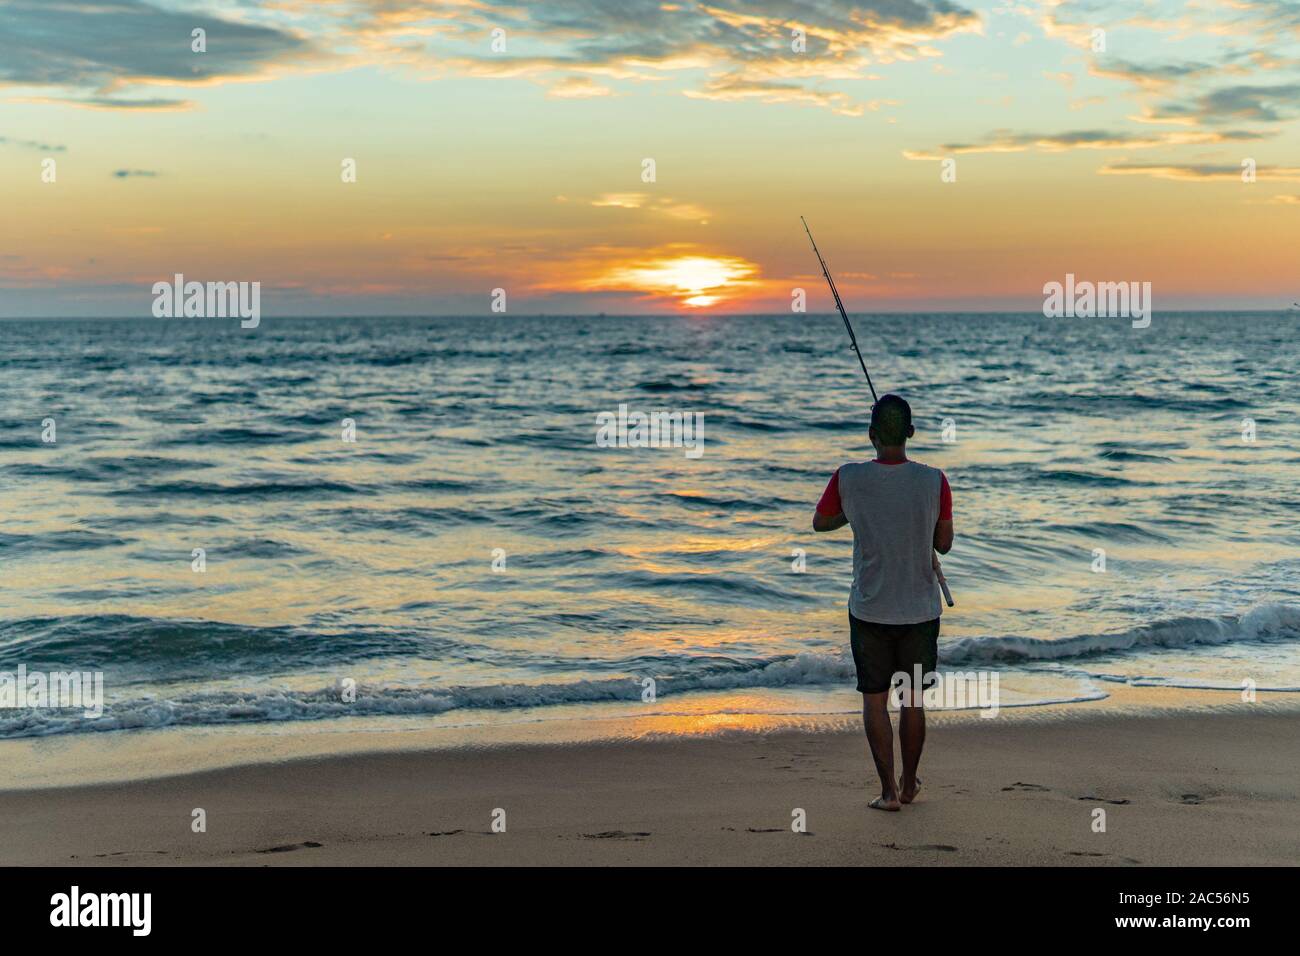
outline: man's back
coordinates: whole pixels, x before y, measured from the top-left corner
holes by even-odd
[[[894,812],[915,799],[921,785],[916,773],[925,739],[923,691],[936,680],[941,609],[934,552],[947,553],[953,541],[952,494],[941,471],[906,458],[906,441],[915,435],[909,404],[899,396],[886,394],[873,405],[869,437],[878,457],[874,461],[843,465],[831,478],[813,515],[813,530],[826,533],[850,524],[854,533],[854,579],[849,604],[850,645],[863,703],[864,726],[881,785],[881,795],[868,803],[871,808]],[[894,780],[893,735],[886,697],[897,679],[900,687],[900,741],[904,764],[902,780]],[[903,691],[900,674],[921,681],[908,692]]]
[[[946,483],[942,471],[911,460],[888,464],[877,461],[847,464],[838,471],[838,486],[842,510],[854,532],[853,581],[849,604],[851,613],[860,620],[886,624],[914,624],[939,618],[942,610],[933,564],[934,532]]]

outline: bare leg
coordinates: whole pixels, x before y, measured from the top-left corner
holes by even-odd
[[[896,811],[900,809],[899,797],[894,777],[893,740],[893,731],[887,707],[888,691],[875,694],[864,694],[864,727],[872,755],[881,783],[881,797],[869,804],[876,809]]]
[[[915,706],[902,706],[900,710],[899,731],[900,745],[903,761],[903,773],[900,785],[900,798],[902,803],[911,803],[919,787],[917,772],[925,740],[925,714],[921,692],[914,694]],[[909,696],[905,691],[903,700],[905,704],[910,703]]]

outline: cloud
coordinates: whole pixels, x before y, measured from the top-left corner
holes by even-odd
[[[25,97],[15,98],[14,102],[71,106],[79,108],[97,110],[158,112],[190,110],[195,105],[191,100],[168,98],[122,99],[107,97],[86,96],[88,97]]]
[[[1089,75],[1128,83],[1139,100],[1155,94],[1167,98],[1160,104],[1145,103],[1137,120],[1211,126],[1237,122],[1277,123],[1296,115],[1297,86],[1293,84],[1268,85],[1263,75],[1300,66],[1294,47],[1300,35],[1300,4],[1292,0],[1229,0],[1223,3],[1186,3],[1179,0],[1148,0],[1139,4],[1126,0],[1041,0],[1043,32],[1087,50]],[[1103,30],[1106,50],[1093,49],[1094,30]],[[1207,84],[1236,77],[1235,85],[1207,91]],[[1142,58],[1123,57],[1123,51],[1142,50]],[[1176,57],[1161,56],[1161,49],[1178,50]],[[1196,50],[1190,57],[1183,51]]]
[[[112,172],[111,176],[119,179],[126,178],[134,178],[139,177],[154,178],[160,175],[157,171],[147,170],[118,169]]]
[[[0,6],[0,85],[55,87],[96,92],[95,98],[73,100],[78,104],[111,108],[116,93],[129,86],[144,83],[200,84],[259,75],[276,62],[313,55],[312,45],[292,32],[199,13],[163,9],[141,0],[12,0]],[[191,52],[191,33],[195,29],[206,30],[207,52]],[[138,102],[121,108],[150,108]]]
[[[486,0],[478,7],[484,17],[533,36],[567,36],[573,55],[586,62],[671,60],[688,52],[710,51],[712,62],[768,60],[778,49],[794,55],[790,44],[793,28],[804,30],[810,54],[846,55],[859,43],[882,53],[894,48],[905,51],[975,20],[974,14],[945,0],[867,0],[863,2],[826,2],[791,5],[780,0],[717,0],[711,3],[665,3],[658,0],[625,0],[619,4],[594,0]]]
[[[48,289],[59,288],[72,274],[71,267],[56,265],[28,263],[23,257],[6,255],[0,262],[0,288],[13,289]]]
[[[377,24],[382,13],[384,26],[371,29],[373,43],[380,34],[396,54],[410,58],[412,49],[424,47],[428,66],[474,76],[543,78],[558,73],[644,82],[660,80],[682,71],[707,71],[707,78],[688,92],[695,98],[805,104],[856,115],[873,106],[855,106],[847,93],[823,89],[825,82],[870,80],[869,65],[940,56],[932,43],[959,32],[979,32],[980,16],[950,0],[806,0],[792,4],[784,0],[717,0],[695,3],[654,0],[476,0],[459,8],[462,22],[478,24],[473,43],[481,44],[487,29],[500,27],[511,44],[527,45],[528,55],[466,54],[464,43],[437,50],[448,31],[428,32],[437,15],[421,16],[418,6],[385,1],[371,15]],[[580,96],[589,89],[565,80],[553,87],[561,97],[570,89]]]
[[[1098,173],[1108,175],[1140,175],[1169,180],[1207,182],[1242,182],[1242,169],[1241,165],[1187,164],[1110,163],[1102,167]],[[1289,182],[1300,182],[1300,167],[1257,167],[1256,179],[1260,181]]]
[[[566,76],[550,86],[547,96],[554,98],[587,98],[600,97],[612,95],[613,91],[608,87],[595,82],[590,76]]]
[[[315,3],[250,1],[206,5],[207,14],[174,9],[168,0],[14,0],[0,5],[0,85],[53,88],[64,93],[41,92],[45,102],[99,109],[188,109],[194,104],[182,98],[130,99],[130,90],[146,85],[202,85],[266,77],[274,72],[328,65],[410,69],[428,80],[448,75],[530,79],[545,85],[550,98],[577,99],[609,96],[615,92],[599,79],[653,82],[686,73],[696,98],[809,105],[853,116],[880,106],[880,100],[857,105],[849,92],[826,89],[828,83],[878,78],[869,66],[941,56],[934,43],[960,32],[982,32],[981,16],[952,0],[711,0],[690,3],[661,0],[320,0]],[[206,30],[207,53],[191,52],[190,35],[196,27]],[[509,52],[489,52],[487,37],[500,28]]]
[[[1151,110],[1146,116],[1155,121],[1172,121],[1193,123],[1220,124],[1239,121],[1274,123],[1285,121],[1300,114],[1300,83],[1272,86],[1243,85],[1224,88],[1195,97],[1189,102],[1164,104]]]
[[[55,145],[37,141],[21,139],[13,139],[8,137],[0,136],[0,146],[7,145],[49,153],[50,152],[66,152],[66,146],[62,145]]]
[[[641,193],[616,193],[614,194],[605,194],[591,201],[591,205],[599,207],[613,207],[631,209],[641,208],[649,198],[647,194]]]
[[[947,155],[971,153],[1019,152],[1032,148],[1054,152],[1075,149],[1135,149],[1189,145],[1208,145],[1261,139],[1264,135],[1247,130],[1215,131],[1178,131],[1153,134],[1148,132],[1134,133],[1093,129],[1049,134],[996,129],[981,141],[947,143],[928,151],[905,150],[903,155],[908,159],[935,160]]]
[[[1266,39],[1289,36],[1294,39],[1300,32],[1300,7],[1292,0],[1232,0],[1227,6],[1240,13],[1230,20],[1230,25],[1239,29],[1246,29],[1258,32]]]
[[[750,80],[738,74],[728,74],[710,79],[702,89],[687,90],[685,95],[691,98],[728,101],[754,100],[766,103],[803,103],[825,107],[843,115],[854,116],[862,115],[864,107],[845,93],[820,91],[794,83],[769,80]]]
[[[707,223],[711,213],[700,207],[690,203],[681,202],[667,197],[653,197],[645,193],[607,193],[591,201],[591,205],[596,207],[635,210],[643,209],[650,213],[677,219]]]
[[[1089,66],[1089,72],[1092,76],[1120,80],[1149,89],[1163,89],[1177,82],[1215,73],[1222,69],[1222,65],[1199,61],[1194,62],[1138,64],[1122,59],[1105,58],[1093,61]]]

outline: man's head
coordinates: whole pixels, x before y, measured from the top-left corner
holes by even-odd
[[[873,406],[869,434],[873,444],[877,447],[901,447],[914,433],[910,405],[901,397],[891,394],[886,394]]]

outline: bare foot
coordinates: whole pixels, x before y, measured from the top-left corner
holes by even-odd
[[[901,806],[897,798],[882,796],[873,799],[868,806],[873,809],[895,812],[901,810]]]
[[[905,787],[900,778],[900,789],[899,787],[900,800],[902,804],[909,804],[913,802],[920,791],[922,782],[918,776],[915,781],[913,787],[909,790]]]

